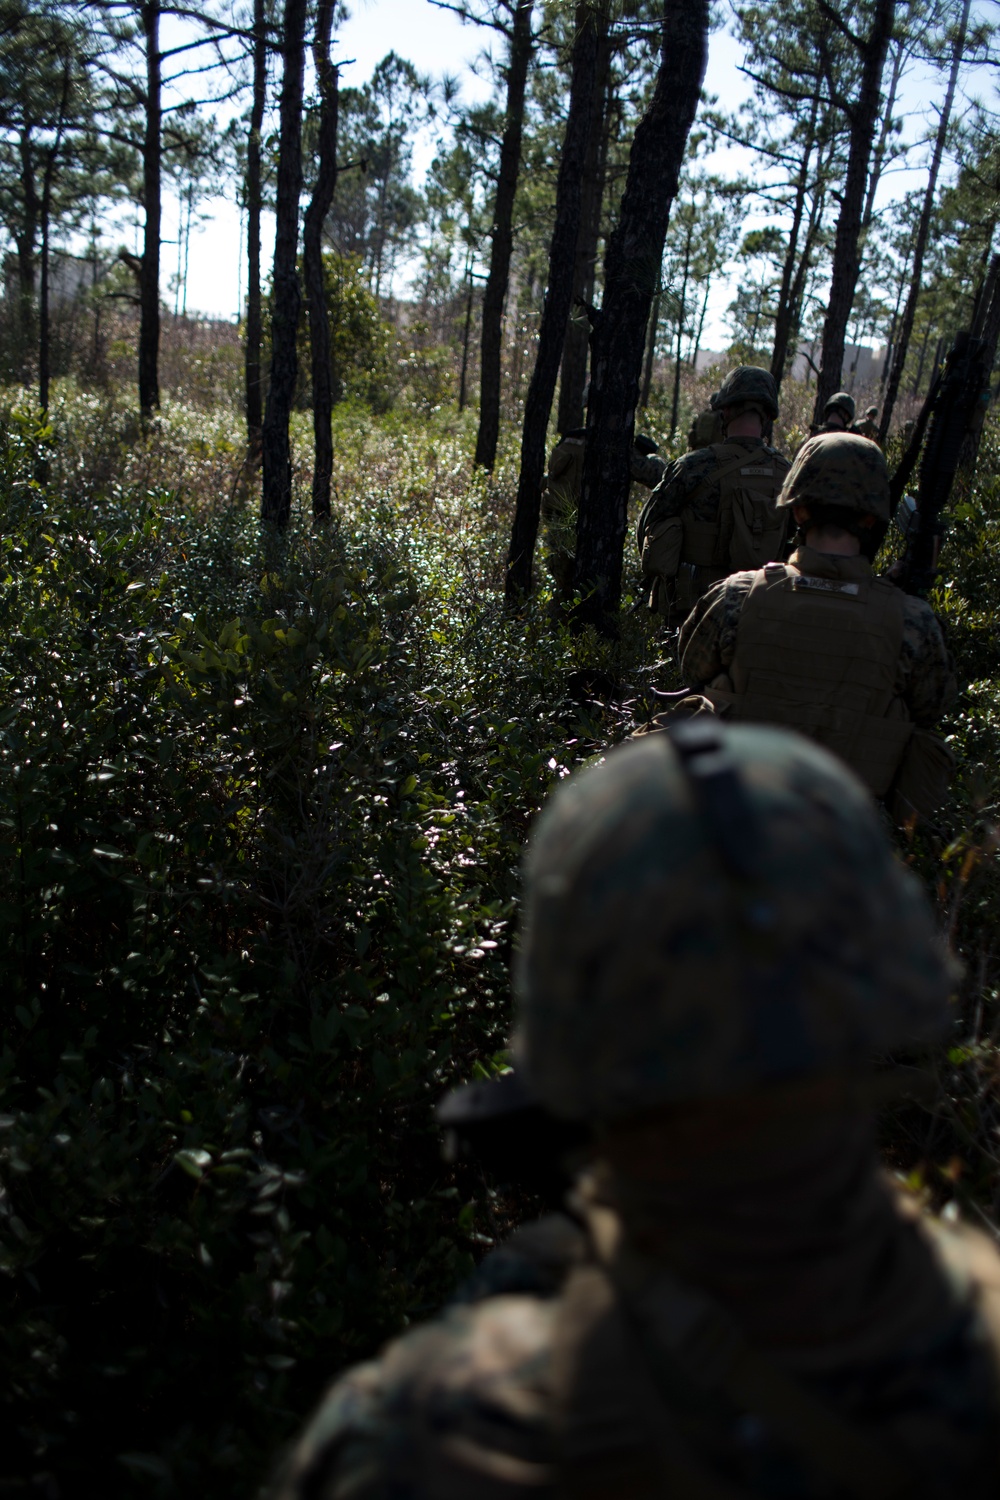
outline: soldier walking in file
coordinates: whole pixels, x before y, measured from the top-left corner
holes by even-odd
[[[704,692],[718,711],[736,719],[783,724],[806,733],[840,755],[879,797],[887,798],[898,820],[931,816],[946,795],[954,766],[951,751],[933,730],[956,697],[956,683],[942,631],[929,605],[872,574],[872,561],[889,524],[889,480],[882,450],[865,438],[844,432],[811,437],[801,448],[779,498],[779,508],[793,513],[800,543],[788,561],[734,574],[707,593],[681,627],[679,639],[681,669],[692,688]]]
[[[673,464],[648,500],[638,521],[637,538],[643,574],[650,584],[650,608],[664,615],[677,611],[682,619],[708,587],[736,569],[760,566],[765,561],[785,555],[787,517],[776,510],[775,501],[789,466],[786,459],[763,441],[764,426],[778,415],[776,385],[769,371],[754,367],[740,367],[730,373],[711,402],[721,416],[725,439],[684,455]]]
[[[1000,1257],[983,1234],[930,1219],[892,1187],[880,1168],[870,1107],[872,1057],[942,1037],[955,975],[919,882],[895,859],[865,788],[823,748],[781,729],[725,725],[708,717],[621,748],[557,789],[529,850],[515,1059],[533,1100],[590,1141],[567,1212],[526,1227],[484,1263],[472,1287],[439,1318],[409,1332],[335,1383],[294,1450],[277,1493],[282,1500],[702,1500],[987,1500],[1000,1482]]]
[[[850,430],[855,420],[856,406],[853,396],[846,392],[840,391],[830,397],[824,408],[824,421],[819,430],[820,434]]]
[[[565,605],[573,598],[577,520],[582,481],[586,428],[571,429],[561,436],[550,457],[546,479],[542,488],[541,511],[547,542],[547,564],[554,581],[556,603]],[[654,488],[664,476],[668,465],[658,457],[658,446],[647,434],[639,434],[634,438],[630,461],[631,479],[649,489]]]
[[[852,424],[851,431],[877,443],[879,428],[878,418],[880,409],[875,405],[871,405],[866,409],[865,416]]]

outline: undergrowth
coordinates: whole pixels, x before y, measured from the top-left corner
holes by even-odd
[[[509,452],[490,481],[472,474],[466,420],[338,410],[335,523],[317,534],[299,518],[284,537],[261,535],[235,417],[169,405],[150,427],[114,403],[66,390],[47,430],[10,407],[0,423],[0,965],[0,1250],[5,1492],[251,1496],[329,1376],[441,1301],[517,1209],[470,1171],[441,1162],[432,1107],[450,1083],[492,1071],[501,1063],[510,1020],[508,971],[523,841],[550,784],[643,718],[648,684],[677,685],[644,612],[627,606],[616,644],[553,629],[543,599],[518,621],[501,610],[501,564],[515,474]],[[992,478],[960,507],[938,598],[966,689],[950,728],[965,766],[946,828],[901,847],[929,883],[968,968],[934,1104],[896,1111],[885,1127],[893,1156],[937,1197],[954,1194],[997,1214],[997,887],[994,863],[1000,712],[996,662],[1000,489]],[[992,434],[982,468],[997,472]]]

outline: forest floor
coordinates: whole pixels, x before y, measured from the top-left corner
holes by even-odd
[[[110,1494],[251,1496],[329,1375],[441,1301],[516,1210],[477,1173],[442,1163],[431,1111],[450,1083],[493,1071],[504,1061],[520,855],[531,820],[554,781],[644,720],[652,686],[677,686],[667,644],[642,607],[631,555],[621,637],[613,643],[552,628],[543,595],[516,621],[502,611],[502,568],[516,476],[511,445],[491,480],[473,472],[469,417],[337,409],[334,522],[317,534],[299,513],[283,538],[262,537],[252,502],[237,414],[170,403],[147,430],[127,403],[64,389],[43,431],[8,397],[0,402],[0,988],[0,1260],[5,1298],[0,1338],[7,1434],[0,1486],[55,1478],[61,1495],[101,1482]],[[1000,1219],[997,808],[1000,797],[1000,452],[993,424],[982,447],[980,482],[956,507],[935,604],[945,623],[964,691],[948,727],[962,770],[941,830],[900,847],[926,881],[967,969],[932,1103],[897,1106],[883,1122],[889,1159],[938,1204],[954,1198],[974,1215]],[[295,479],[303,509],[309,475]]]

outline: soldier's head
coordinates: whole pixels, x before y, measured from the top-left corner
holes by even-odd
[[[711,399],[711,409],[720,414],[726,435],[756,436],[762,433],[766,423],[775,419],[778,415],[777,386],[770,372],[760,367],[742,366],[731,371]]]
[[[655,454],[659,452],[659,446],[648,434],[640,433],[635,436],[633,442],[634,449],[642,456],[647,457]]]
[[[831,396],[824,407],[824,418],[828,427],[846,429],[855,421],[856,407],[854,399],[849,393],[841,391]]]
[[[808,439],[799,450],[776,503],[779,508],[791,507],[797,525],[799,539],[821,551],[858,553],[873,560],[890,522],[888,474],[884,455],[876,445],[856,433],[822,433]],[[855,545],[843,546],[842,538],[852,538]]]
[[[600,765],[577,773],[555,793],[538,824],[527,859],[525,927],[517,977],[520,1005],[514,1052],[531,1093],[559,1120],[597,1122],[599,1129],[656,1114],[864,1073],[875,1054],[936,1038],[943,1028],[955,975],[920,884],[894,856],[867,791],[845,766],[816,744],[783,729],[726,725],[708,715],[612,751]]]
[[[876,405],[871,405],[866,410],[866,417],[872,420],[876,419],[879,415],[879,407]]]

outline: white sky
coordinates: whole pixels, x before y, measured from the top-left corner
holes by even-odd
[[[337,54],[342,63],[342,82],[353,87],[363,83],[386,53],[392,49],[435,78],[447,73],[459,76],[465,100],[483,97],[489,90],[469,69],[489,34],[422,0],[353,0],[351,19],[339,29]],[[206,200],[201,209],[207,220],[192,234],[187,299],[189,311],[231,317],[237,315],[245,282],[245,250],[235,198]],[[739,71],[740,50],[733,38],[721,30],[711,36],[706,89],[730,109],[748,96],[749,86]],[[905,81],[899,111],[907,117],[903,133],[912,141],[926,136],[928,111],[941,92],[941,82],[925,69],[914,69]],[[725,342],[724,322],[733,287],[720,281],[712,298],[705,342],[708,347]],[[878,196],[884,201],[920,184],[922,152],[914,152],[912,168],[887,173]],[[714,170],[747,171],[748,153],[730,150],[711,163]],[[168,242],[177,240],[178,204],[169,198],[164,202],[164,237]],[[176,266],[177,252],[173,243],[165,243],[163,251],[164,296]],[[273,245],[273,225],[266,214],[263,229],[263,267],[268,267]],[[432,150],[429,140],[414,153],[418,178],[428,167]],[[973,11],[997,15],[995,0],[978,0]],[[983,91],[984,81],[972,80]],[[754,223],[767,222],[755,214]]]

